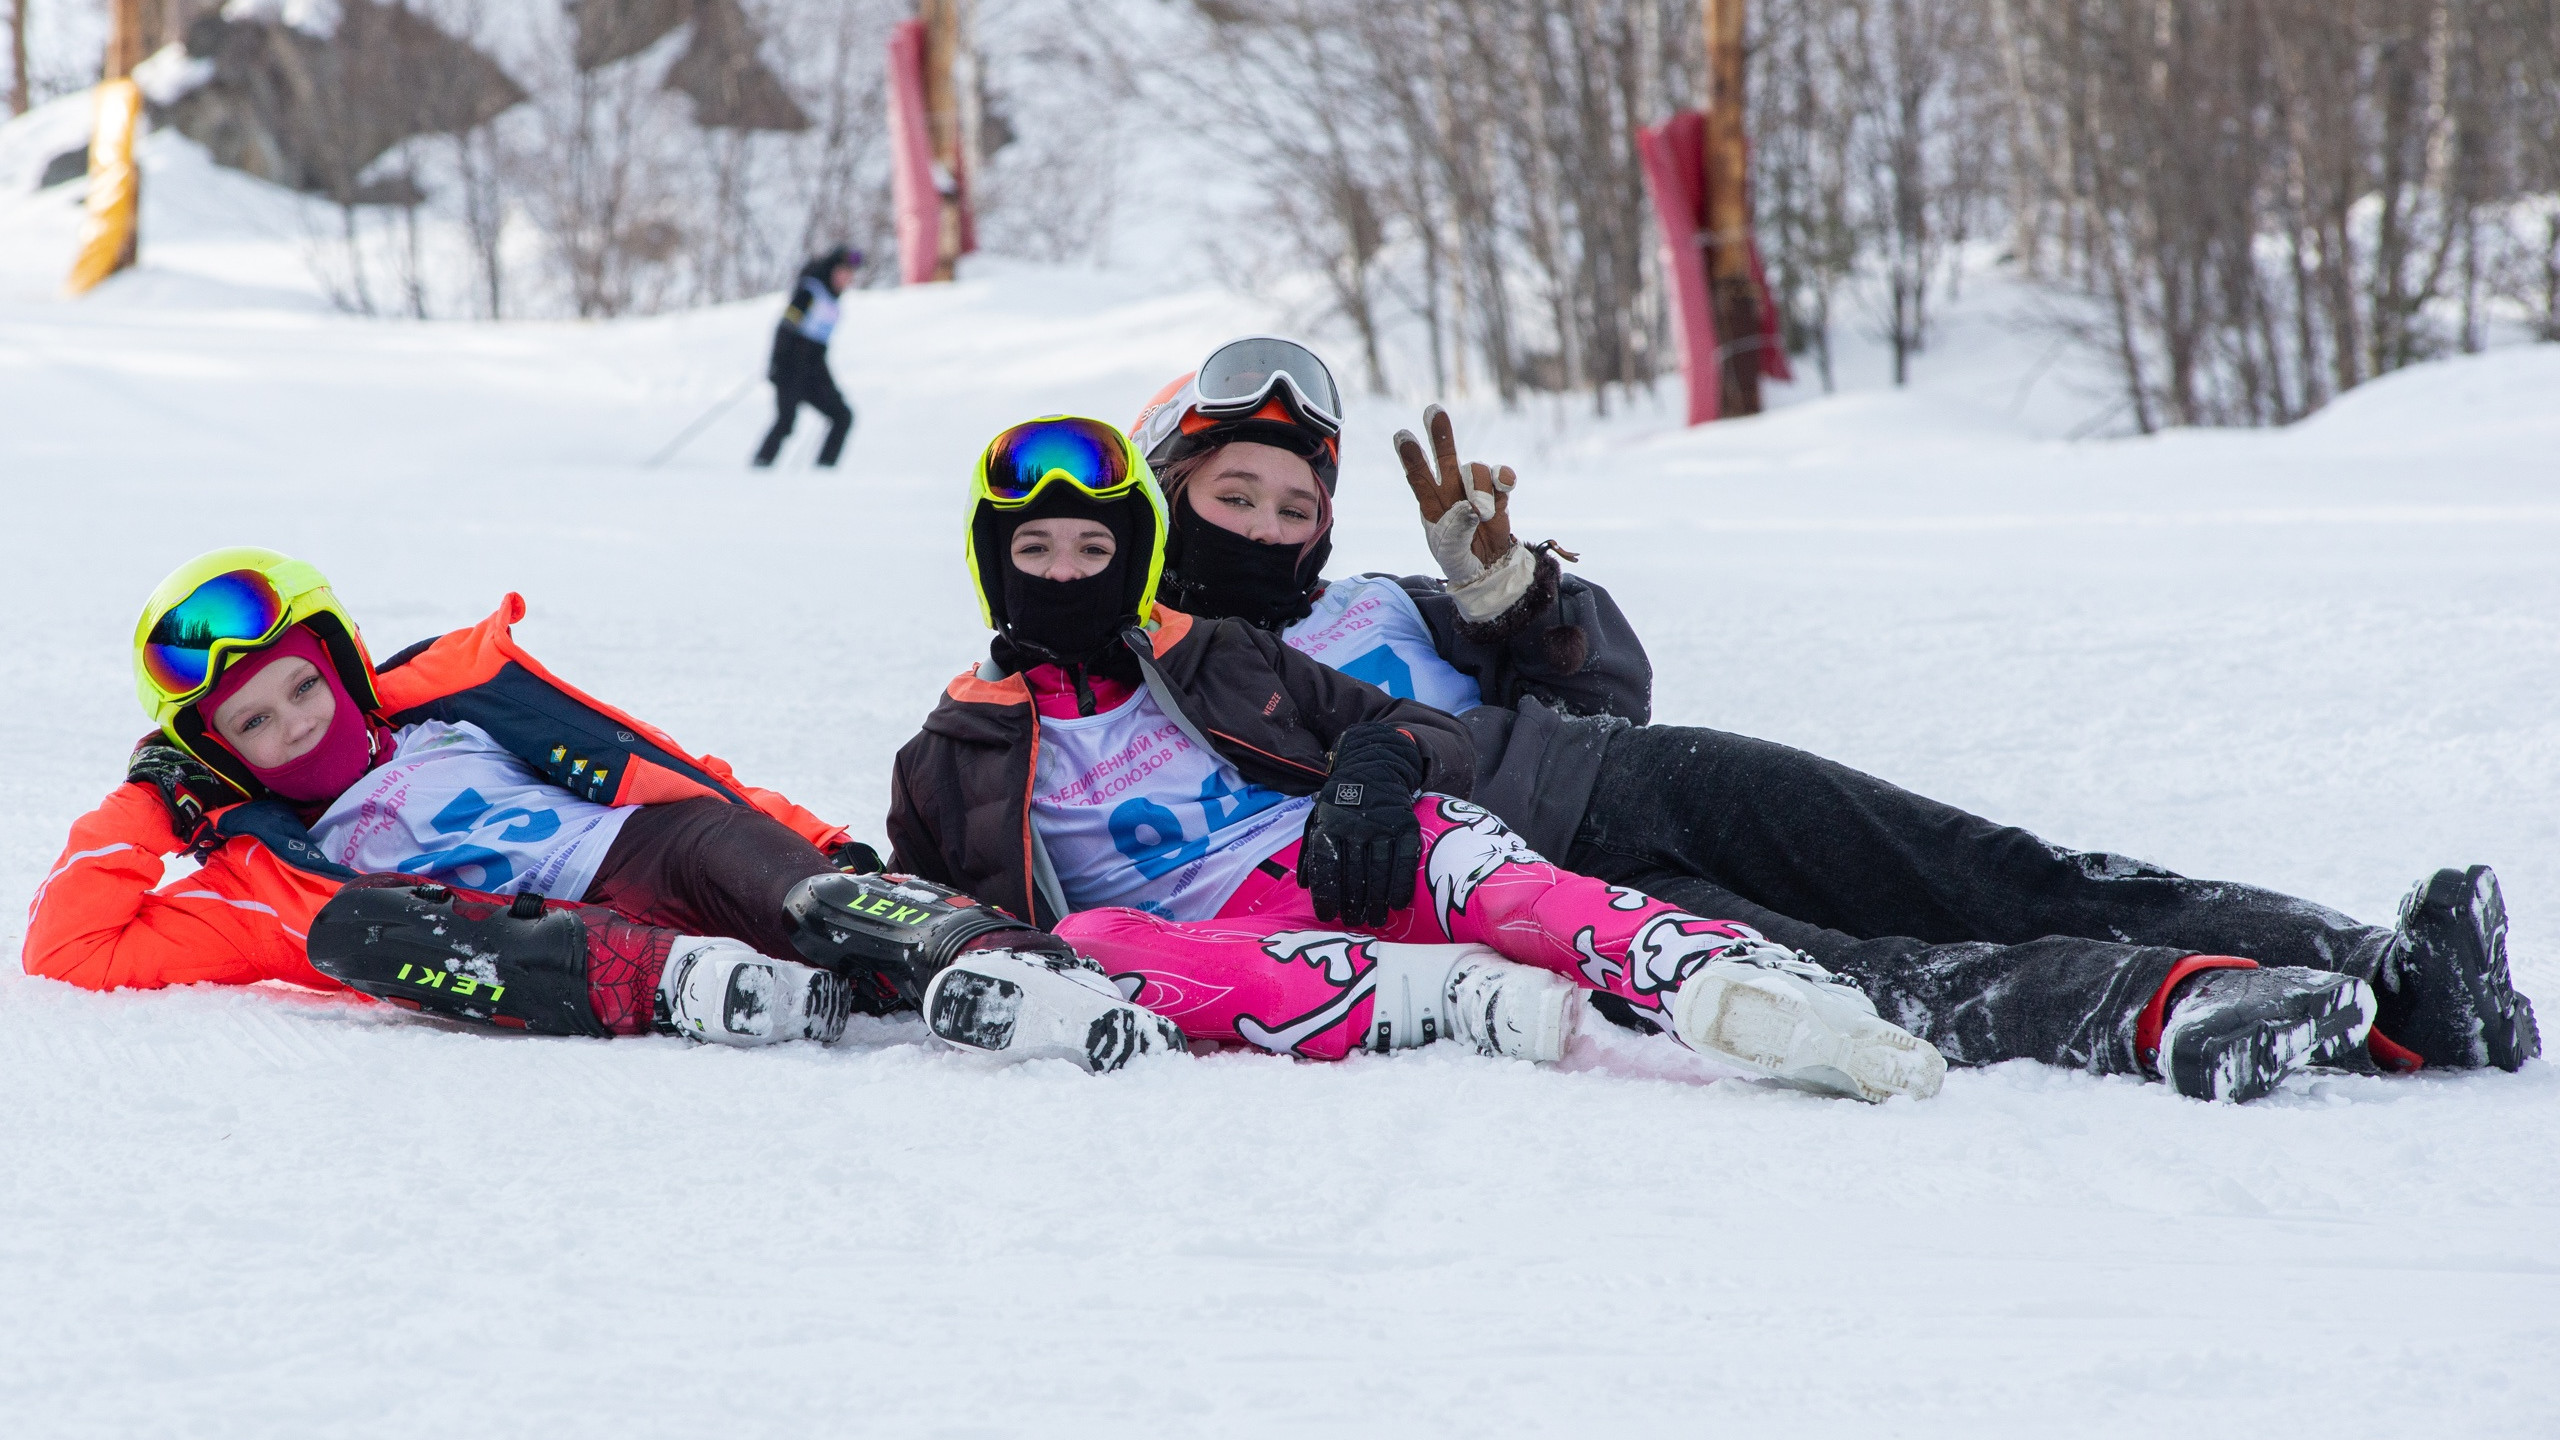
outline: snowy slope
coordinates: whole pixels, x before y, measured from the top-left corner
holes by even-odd
[[[520,634],[556,668],[817,808],[876,831],[889,756],[981,640],[957,560],[962,477],[994,428],[1047,409],[1126,416],[1215,339],[1265,318],[1215,290],[1157,294],[1146,277],[988,264],[959,287],[855,296],[836,363],[863,417],[844,474],[744,471],[764,402],[752,393],[663,469],[640,463],[761,367],[769,304],[615,325],[427,326],[348,320],[315,307],[274,194],[159,154],[148,268],[75,305],[48,298],[69,233],[62,193],[0,203],[0,755],[0,1390],[11,1434],[1698,1435],[2534,1434],[2560,1426],[2560,1072],[2316,1082],[2242,1110],[2023,1065],[1955,1075],[1937,1101],[1873,1109],[1718,1083],[1631,1039],[1554,1074],[1437,1050],[1323,1067],[1238,1055],[1157,1063],[1099,1082],[1058,1067],[986,1072],[886,1023],[835,1049],[755,1053],[458,1035],[277,987],[97,996],[22,977],[6,961],[67,823],[115,782],[138,718],[125,657],[134,606],[170,564],[213,544],[264,542],[317,560],[382,649],[480,617],[511,587],[534,606]],[[2298,891],[2375,919],[2433,866],[2487,860],[2507,878],[2523,985],[2560,1005],[2560,570],[2560,349],[2509,351],[2396,376],[2291,432],[2063,445],[2009,404],[2034,350],[2010,373],[1850,394],[1691,434],[1648,407],[1604,424],[1460,407],[1462,439],[1523,461],[1522,528],[1576,547],[1646,632],[1663,716],[1788,740],[2051,836]],[[1369,401],[1353,414],[1340,564],[1409,570],[1427,564],[1383,441],[1410,407]]]

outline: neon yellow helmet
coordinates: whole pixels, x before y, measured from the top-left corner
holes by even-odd
[[[999,516],[1028,507],[1053,485],[1063,484],[1103,502],[1142,496],[1151,524],[1150,554],[1143,570],[1132,566],[1131,611],[1143,625],[1152,620],[1163,570],[1169,519],[1167,502],[1145,458],[1125,433],[1103,420],[1055,414],[1020,423],[1000,433],[982,452],[974,474],[964,551],[986,624],[997,627],[990,582],[1002,560]]]
[[[147,714],[175,744],[252,795],[260,792],[254,777],[228,749],[207,739],[207,727],[196,707],[234,660],[272,645],[296,624],[308,628],[332,657],[347,691],[368,713],[379,706],[372,665],[356,626],[338,603],[324,576],[313,566],[261,547],[232,547],[202,554],[176,569],[153,590],[135,627],[133,651],[138,696]]]

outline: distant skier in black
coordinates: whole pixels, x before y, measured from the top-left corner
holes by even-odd
[[[771,467],[794,426],[798,409],[806,403],[828,419],[830,428],[816,463],[831,468],[837,464],[855,417],[827,366],[827,348],[839,317],[839,297],[851,284],[864,258],[860,250],[841,246],[811,260],[799,273],[791,298],[776,331],[767,374],[775,389],[777,417],[754,457],[756,467]]]

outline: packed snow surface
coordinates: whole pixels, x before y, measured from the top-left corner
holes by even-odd
[[[78,187],[0,199],[0,754],[0,1422],[11,1436],[1305,1435],[2517,1435],[2560,1430],[2560,1071],[2315,1080],[2243,1109],[2026,1064],[1953,1074],[1938,1099],[1870,1108],[1708,1078],[1658,1042],[1588,1044],[1561,1073],[1434,1049],[1323,1066],[1242,1054],[1156,1060],[1099,1080],[1057,1063],[995,1070],[933,1047],[915,1022],[863,1022],[842,1046],[761,1052],[470,1035],[283,986],[96,995],[16,973],[20,917],[73,819],[113,785],[137,733],[127,649],[139,600],[176,561],[217,544],[264,543],[317,561],[383,653],[527,595],[521,638],[559,672],[876,838],[891,754],[984,640],[958,560],[962,493],[974,451],[1003,423],[1059,409],[1122,418],[1220,337],[1287,318],[1218,290],[1164,291],[1140,277],[985,264],[961,285],[852,296],[835,360],[862,419],[842,473],[808,470],[809,425],[779,472],[742,467],[766,408],[754,384],[777,302],[596,326],[408,324],[335,317],[311,303],[275,200],[153,153],[143,268],[78,304],[56,300]],[[2520,981],[2560,1019],[2560,348],[2517,350],[2423,367],[2360,391],[2294,431],[2065,444],[2036,348],[1960,305],[1915,390],[1856,389],[1693,433],[1643,398],[1608,422],[1458,404],[1466,449],[1521,464],[1520,530],[1574,547],[1641,626],[1658,668],[1657,715],[1789,741],[2062,841],[2297,892],[2386,923],[2401,891],[2440,864],[2493,862],[2507,883]],[[1419,402],[1362,400],[1351,415],[1338,566],[1415,571],[1429,563],[1385,440]],[[666,466],[643,462],[740,386],[749,393]]]

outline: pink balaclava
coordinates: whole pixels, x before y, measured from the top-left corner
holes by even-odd
[[[336,707],[329,728],[315,747],[300,758],[272,770],[242,761],[270,791],[285,799],[306,804],[333,800],[371,769],[377,756],[389,748],[380,744],[374,722],[361,711],[340,677],[337,667],[318,638],[305,627],[296,626],[262,652],[234,661],[198,706],[207,723],[227,698],[272,664],[291,657],[312,661],[333,697]]]

